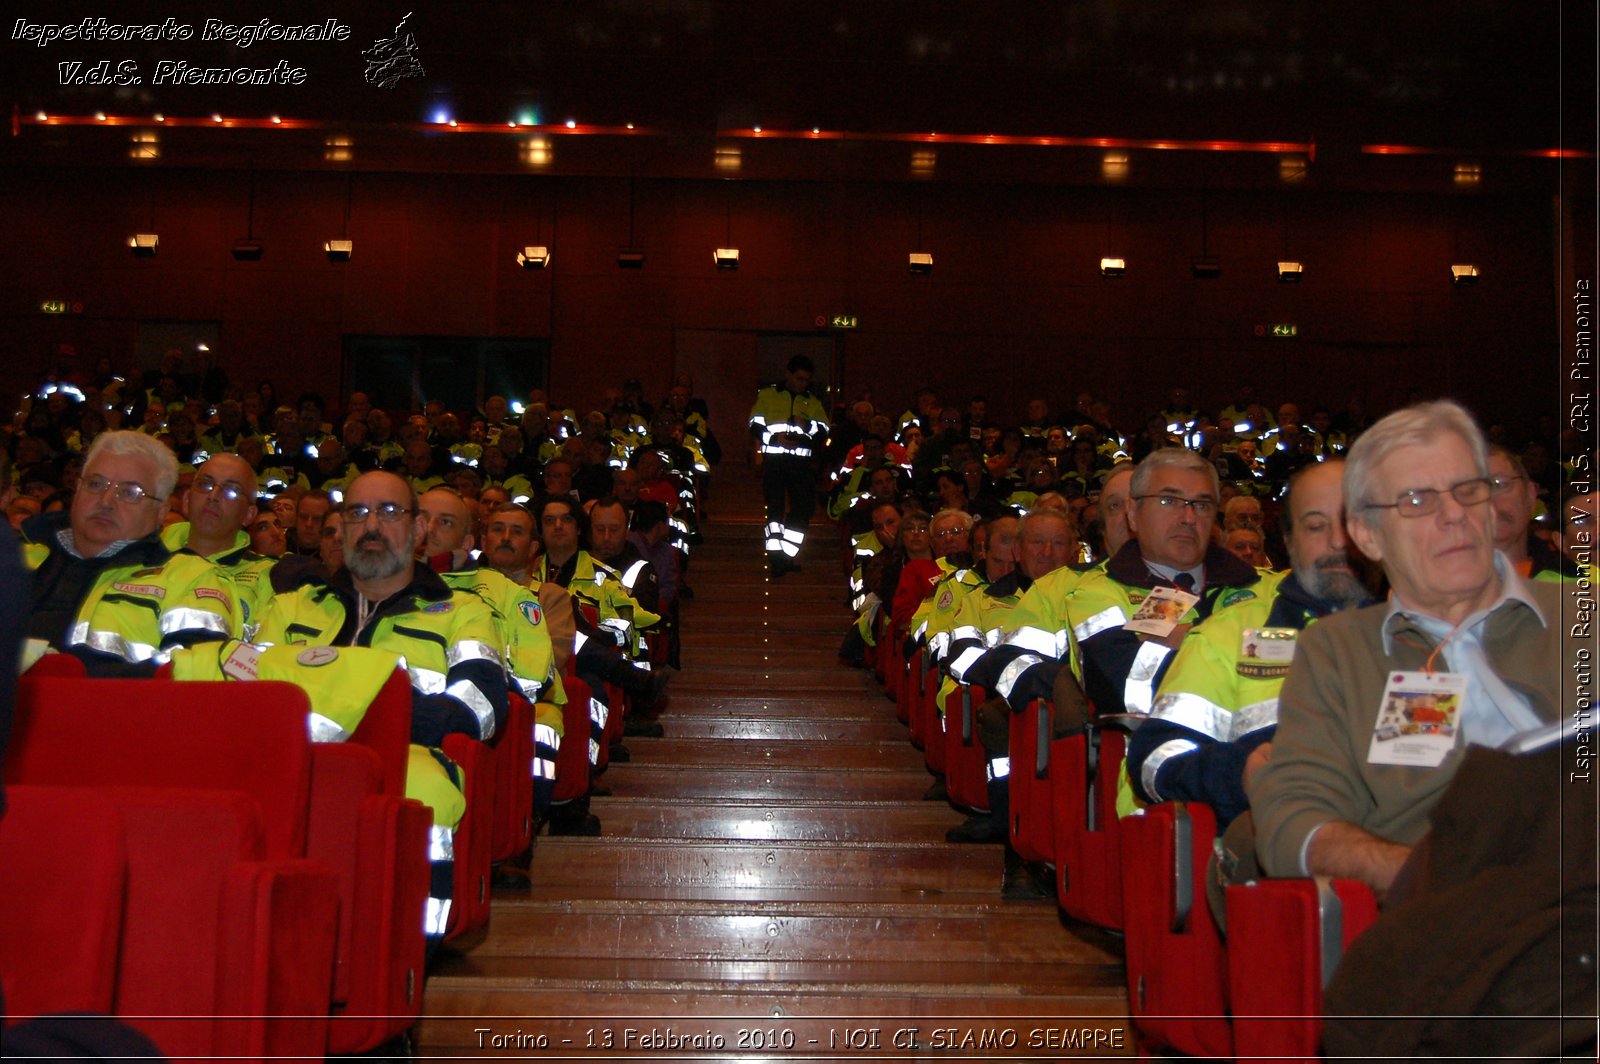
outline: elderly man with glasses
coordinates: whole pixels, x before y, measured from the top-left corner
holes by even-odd
[[[1573,614],[1561,584],[1524,580],[1495,544],[1493,499],[1496,487],[1482,434],[1465,410],[1452,402],[1432,402],[1390,414],[1357,439],[1349,452],[1343,485],[1350,537],[1363,554],[1381,563],[1392,590],[1388,602],[1327,618],[1303,632],[1279,699],[1279,725],[1268,763],[1246,784],[1256,820],[1258,857],[1269,874],[1357,878],[1384,894],[1429,826],[1429,816],[1472,745],[1497,748],[1557,719],[1576,702],[1580,671],[1569,666],[1576,651],[1592,657],[1593,631],[1569,630],[1580,646],[1562,651]]]
[[[174,552],[187,552],[207,559],[221,569],[235,587],[239,629],[249,638],[271,601],[272,587],[269,576],[278,559],[255,552],[247,527],[257,518],[257,479],[247,462],[235,454],[225,453],[211,457],[200,466],[181,503],[186,521],[168,526],[162,533],[162,541]]]
[[[52,648],[82,659],[91,676],[132,677],[151,676],[176,648],[228,639],[237,634],[236,592],[223,573],[208,560],[190,553],[174,553],[159,537],[163,514],[177,481],[177,461],[170,450],[147,435],[129,431],[103,433],[91,446],[69,510],[42,514],[24,523],[25,559],[34,572],[27,631],[29,662]]]

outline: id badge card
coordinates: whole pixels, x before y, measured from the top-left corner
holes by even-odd
[[[1421,767],[1438,767],[1455,746],[1466,688],[1466,676],[1452,673],[1396,672],[1390,674],[1385,687],[1368,755],[1369,763]]]
[[[1199,601],[1199,596],[1177,588],[1157,587],[1150,592],[1133,616],[1123,627],[1127,630],[1150,635],[1159,639],[1164,638],[1175,629],[1195,603]]]
[[[1293,628],[1265,627],[1261,628],[1247,628],[1242,631],[1239,656],[1236,669],[1240,676],[1261,679],[1281,678],[1287,675],[1295,653],[1299,631]]]

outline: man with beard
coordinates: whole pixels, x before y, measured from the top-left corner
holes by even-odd
[[[265,644],[305,644],[316,647],[370,647],[402,655],[412,682],[411,747],[405,794],[430,806],[434,824],[431,841],[432,881],[424,924],[431,950],[441,941],[449,918],[453,865],[453,835],[467,808],[459,768],[438,749],[447,735],[460,733],[474,740],[489,741],[506,718],[508,689],[500,652],[500,636],[491,607],[471,592],[452,589],[431,569],[414,561],[414,554],[427,529],[410,486],[398,475],[377,470],[360,476],[349,486],[342,508],[344,568],[328,579],[277,595],[256,637]],[[336,741],[344,735],[324,733],[315,737]]]
[[[1128,738],[1127,780],[1141,803],[1180,800],[1207,802],[1216,811],[1219,830],[1246,809],[1245,778],[1268,759],[1277,718],[1277,695],[1288,672],[1299,633],[1310,624],[1334,612],[1361,604],[1368,596],[1350,562],[1342,501],[1343,462],[1334,460],[1305,467],[1291,479],[1284,531],[1293,570],[1279,578],[1271,592],[1217,612],[1186,639],[1166,674],[1147,722]]]

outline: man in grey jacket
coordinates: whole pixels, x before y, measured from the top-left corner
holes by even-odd
[[[1261,863],[1274,876],[1330,875],[1364,881],[1382,896],[1429,825],[1429,814],[1453,776],[1469,744],[1493,747],[1558,718],[1574,701],[1575,670],[1563,667],[1562,640],[1570,618],[1561,585],[1523,580],[1494,546],[1489,469],[1483,436],[1468,414],[1453,402],[1433,402],[1395,412],[1360,437],[1350,451],[1343,480],[1350,536],[1363,553],[1382,564],[1392,589],[1388,602],[1327,618],[1305,630],[1280,697],[1279,730],[1249,788]]]

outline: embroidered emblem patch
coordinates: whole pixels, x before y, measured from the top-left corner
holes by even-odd
[[[222,603],[224,608],[231,611],[232,607],[231,601],[225,593],[218,589],[201,587],[195,590],[195,597],[203,599],[207,598],[216,600]]]
[[[139,584],[128,582],[115,582],[112,586],[116,590],[132,594],[144,595],[160,599],[164,597],[165,589],[159,585]]]
[[[339,655],[338,649],[331,647],[311,647],[297,654],[296,660],[300,665],[311,667],[320,667],[331,663],[337,659]]]
[[[542,620],[542,609],[540,603],[536,601],[525,601],[519,604],[519,610],[526,621],[533,626],[538,626]]]
[[[1224,608],[1238,603],[1252,600],[1256,598],[1255,591],[1245,588],[1231,590],[1223,594],[1216,608]]]
[[[434,602],[422,608],[422,612],[429,614],[442,614],[450,612],[453,608],[453,603],[449,601]]]
[[[954,599],[953,590],[947,587],[943,591],[939,597],[937,603],[937,608],[942,611],[947,610],[952,606]]]

